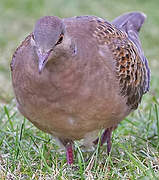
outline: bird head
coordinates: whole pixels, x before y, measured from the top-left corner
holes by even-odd
[[[46,64],[48,60],[50,55],[55,48],[57,46],[63,42],[63,40],[65,32],[65,27],[63,22],[60,18],[53,16],[47,16],[40,18],[36,23],[34,29],[32,37],[32,42],[33,40],[35,48],[38,58],[38,65],[39,73],[41,73]]]

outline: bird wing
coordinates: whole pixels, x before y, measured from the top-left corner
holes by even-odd
[[[139,37],[139,32],[146,18],[146,15],[144,13],[140,12],[131,12],[122,15],[116,18],[112,21],[112,24],[121,29],[125,32],[127,33],[129,39],[136,45],[138,53],[141,59],[144,63],[146,67],[146,71],[147,78],[145,79],[146,83],[145,81],[144,93],[145,93],[149,90],[150,80],[150,70],[148,66],[148,62],[146,58],[142,49]]]
[[[122,27],[121,29],[120,24],[122,24],[122,21],[126,19],[125,16],[124,19],[120,18],[114,22],[114,24],[107,22],[107,21],[96,18],[96,28],[93,35],[97,38],[98,42],[98,45],[106,45],[109,49],[111,52],[116,63],[116,75],[118,79],[120,86],[120,91],[122,95],[123,96],[127,97],[127,105],[132,109],[136,109],[141,100],[142,96],[148,89],[148,84],[149,78],[148,71],[148,67],[144,60],[141,58],[143,58],[140,54],[141,45],[138,37],[137,32],[131,32],[134,31],[139,31],[139,27],[133,30],[130,24],[129,26],[130,22],[128,19],[127,27],[127,31]],[[134,42],[134,41],[138,41],[139,42]],[[129,31],[130,26],[131,28]]]

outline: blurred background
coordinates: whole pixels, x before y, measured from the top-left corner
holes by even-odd
[[[40,0],[0,0],[0,103],[8,103],[12,99],[13,95],[12,88],[11,89],[10,70],[9,64],[13,53],[16,48],[27,35],[32,31],[35,21],[40,17],[46,15],[55,15],[61,17],[69,17],[79,15],[95,15],[100,17],[105,18],[110,21],[123,13],[133,11],[142,11],[147,15],[147,19],[141,31],[140,36],[142,44],[146,57],[148,58],[151,69],[151,91],[156,94],[158,90],[159,92],[159,87],[156,86],[159,81],[159,71],[158,73],[159,65],[159,9],[158,11],[159,4],[158,0],[149,1],[151,0],[134,0],[130,1],[126,0],[110,0],[112,1],[104,0]]]

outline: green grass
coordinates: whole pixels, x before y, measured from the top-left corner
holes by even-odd
[[[113,0],[109,1],[103,0],[87,0],[83,1],[79,0],[57,0],[59,1],[51,0],[1,0],[0,5],[0,10],[1,14],[0,19],[0,128],[0,179],[82,179],[138,179],[145,180],[154,179],[159,179],[159,88],[159,75],[158,71],[159,67],[159,60],[158,56],[159,48],[159,40],[158,36],[159,18],[158,10],[159,4],[158,0],[148,1],[150,0],[135,0],[131,1],[125,0]],[[113,134],[113,144],[112,151],[109,157],[106,154],[106,145],[100,148],[97,146],[95,152],[83,153],[79,146],[79,142],[75,143],[75,163],[72,168],[66,165],[65,152],[59,149],[54,140],[51,136],[37,129],[29,122],[20,115],[16,108],[12,89],[9,68],[9,64],[13,53],[18,44],[31,32],[36,19],[44,15],[56,15],[61,17],[65,17],[88,14],[96,15],[111,20],[122,13],[128,11],[142,11],[147,14],[148,18],[143,27],[140,36],[146,57],[148,58],[151,71],[151,89],[149,93],[145,95],[139,108],[121,122]]]

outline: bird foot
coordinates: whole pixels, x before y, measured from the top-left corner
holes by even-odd
[[[105,130],[102,135],[101,138],[100,146],[102,146],[106,141],[107,143],[107,152],[108,156],[111,150],[111,136],[113,128],[112,127],[110,128],[105,129]],[[97,143],[98,145],[99,138],[97,138],[93,143],[96,145]]]

